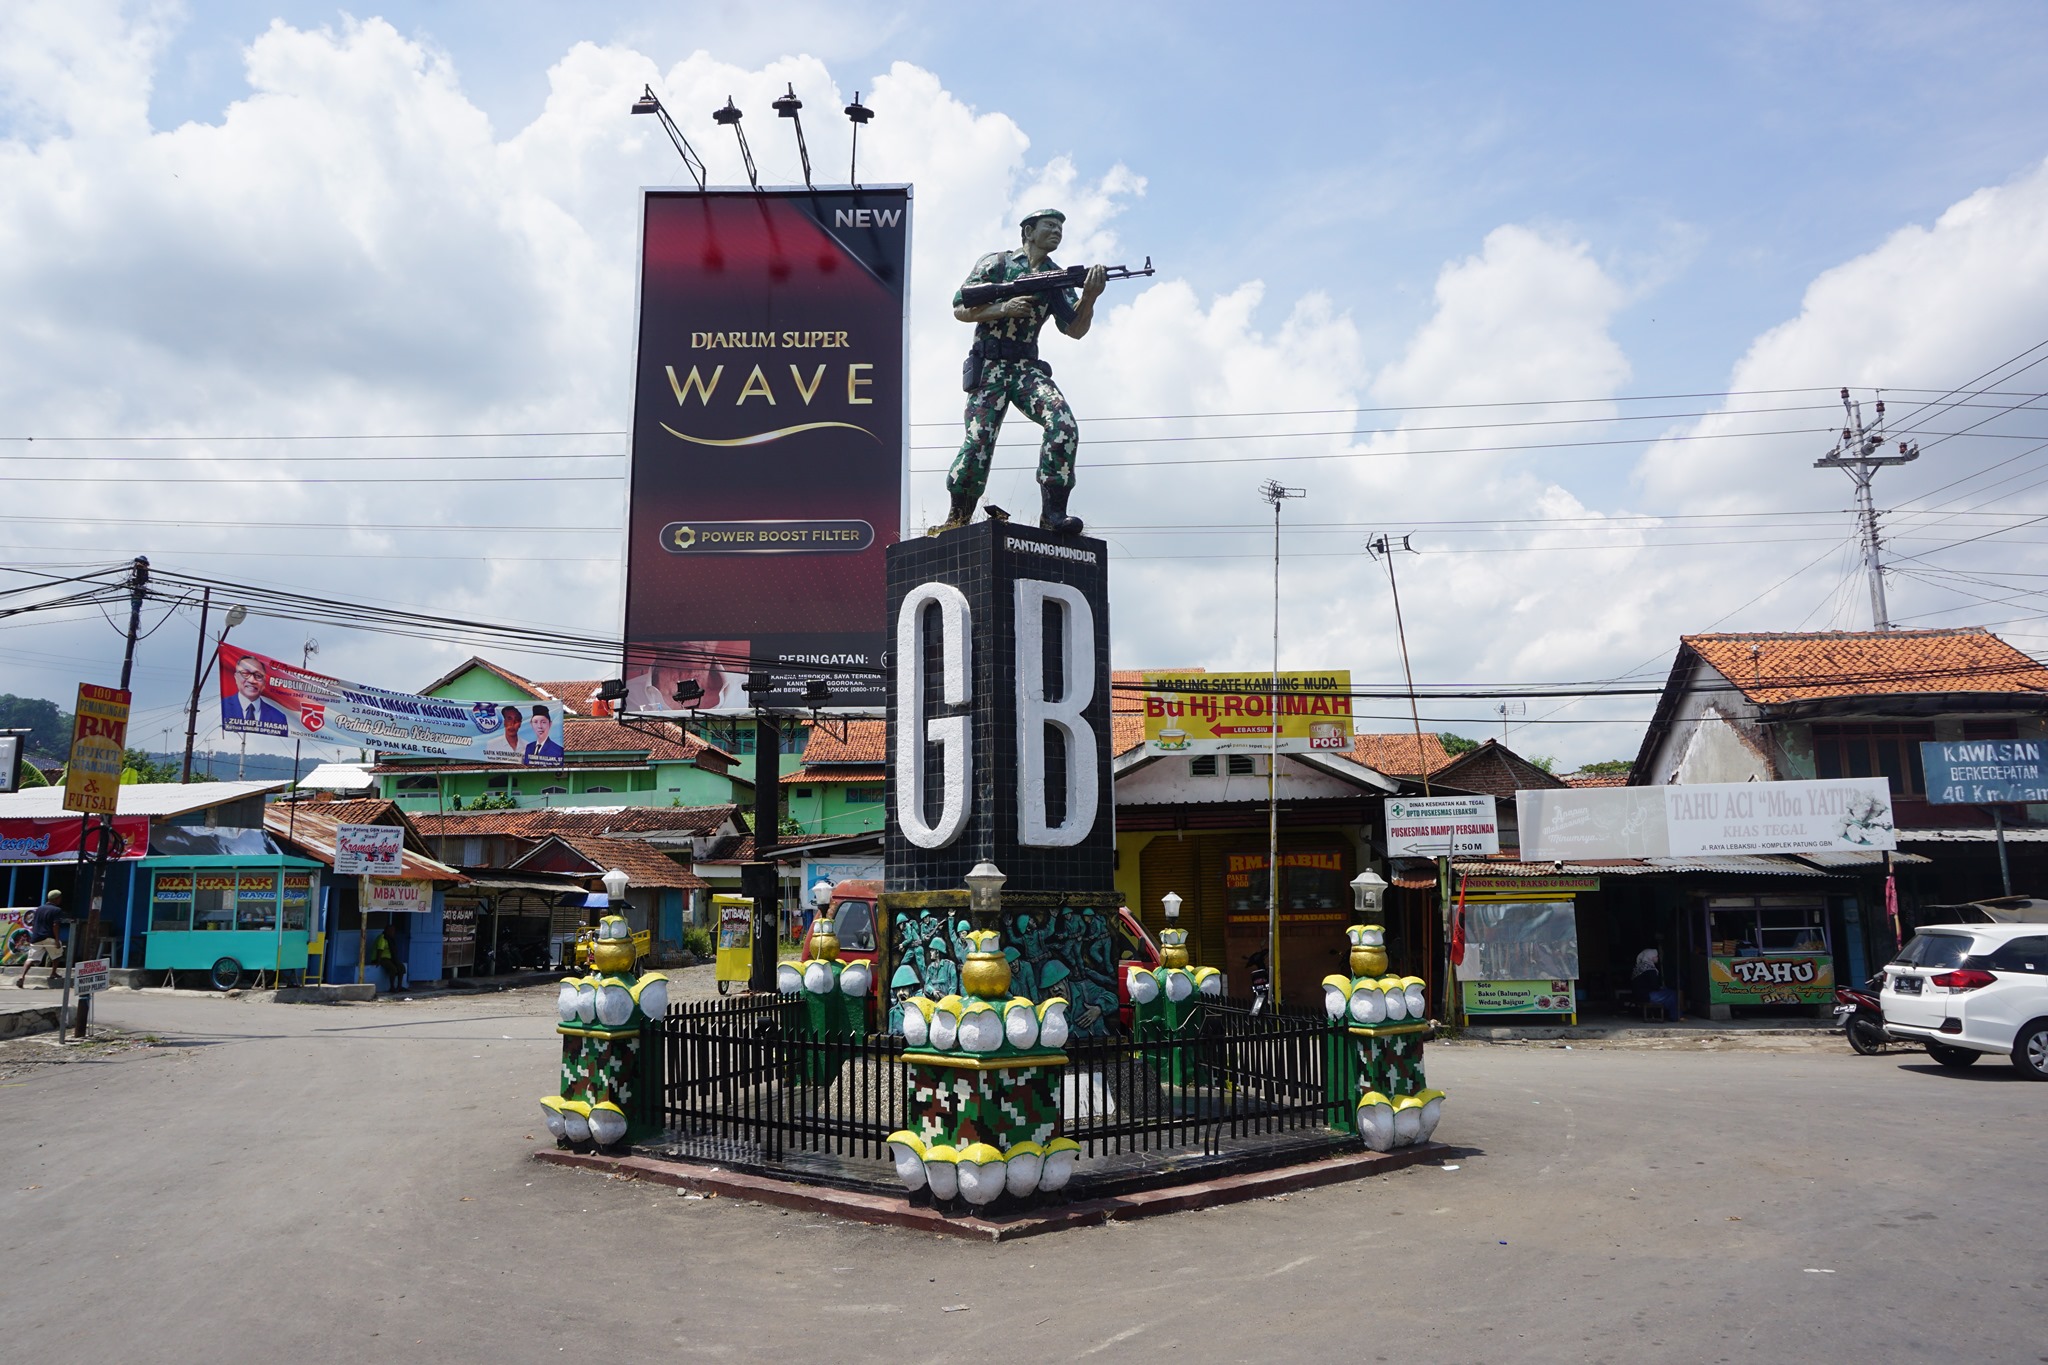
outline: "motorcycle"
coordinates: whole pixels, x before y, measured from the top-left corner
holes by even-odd
[[[1250,1015],[1256,1017],[1273,1007],[1273,996],[1267,964],[1268,952],[1262,949],[1249,955],[1245,960],[1250,988]]]
[[[1871,978],[1861,989],[1845,985],[1836,986],[1834,1015],[1841,1024],[1851,1048],[1860,1055],[1868,1056],[1880,1054],[1892,1041],[1886,1033],[1878,992],[1882,988],[1883,974],[1879,973]]]

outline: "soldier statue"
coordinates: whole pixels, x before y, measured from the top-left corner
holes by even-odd
[[[976,326],[975,340],[964,367],[963,386],[966,391],[965,438],[949,473],[950,512],[940,531],[965,525],[971,518],[986,486],[996,441],[1007,410],[1013,404],[1044,430],[1037,475],[1042,492],[1041,528],[1062,535],[1079,535],[1084,523],[1067,512],[1078,449],[1078,426],[1047,365],[1040,357],[1037,339],[1048,316],[1065,335],[1078,340],[1090,331],[1095,301],[1111,276],[1101,264],[1065,274],[1079,277],[1080,290],[1056,285],[980,304],[967,301],[969,290],[986,294],[1027,276],[1046,279],[1062,269],[1050,259],[1063,237],[1064,213],[1042,208],[1022,218],[1020,249],[990,253],[979,260],[954,299],[954,316]]]

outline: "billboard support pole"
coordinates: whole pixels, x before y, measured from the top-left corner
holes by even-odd
[[[2009,897],[2013,894],[2006,839],[2001,807],[1993,805],[1991,809],[1996,836],[1997,849],[2003,895]]]
[[[779,939],[779,877],[774,854],[778,839],[780,795],[779,791],[780,729],[776,716],[764,709],[756,713],[755,811],[755,862],[743,868],[743,875],[751,875],[752,885],[745,889],[754,902],[754,935],[749,990],[756,993],[774,993]]]

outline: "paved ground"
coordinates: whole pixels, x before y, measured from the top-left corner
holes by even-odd
[[[11,1253],[0,1281],[0,1324],[12,1359],[231,1360],[866,1359],[1334,1359],[1404,1361],[2048,1361],[2048,1190],[2039,1158],[2048,1091],[1991,1060],[1962,1075],[1939,1072],[1914,1053],[1862,1060],[1834,1040],[1762,1039],[1721,1050],[1463,1043],[1433,1050],[1430,1077],[1452,1095],[1439,1138],[1469,1149],[1451,1164],[1279,1199],[1002,1246],[959,1244],[546,1169],[527,1160],[555,1063],[551,989],[479,997],[317,1008],[189,995],[112,992],[99,1020],[162,1041],[56,1066],[47,1040],[0,1050],[0,1209]]]

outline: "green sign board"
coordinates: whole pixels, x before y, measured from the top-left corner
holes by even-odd
[[[1575,1014],[1577,1009],[1573,980],[1492,981],[1468,980],[1461,983],[1463,1004],[1466,1014]]]

